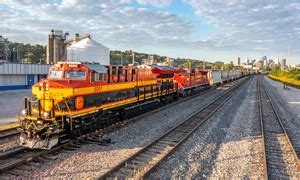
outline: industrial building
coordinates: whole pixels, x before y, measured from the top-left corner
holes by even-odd
[[[68,61],[89,62],[94,62],[99,63],[103,65],[107,65],[110,64],[110,49],[92,39],[90,35],[88,34],[80,36],[79,34],[75,34],[70,40],[66,37],[70,34],[65,32],[65,33],[61,30],[53,30],[48,34],[47,43],[47,64],[54,64],[58,62]]]
[[[10,52],[8,47],[8,43],[9,43],[8,39],[3,37],[4,36],[0,35],[0,60],[8,60],[10,56]]]
[[[0,90],[7,90],[24,89],[31,88],[31,86],[47,76],[50,67],[54,64],[60,61],[69,61],[90,62],[94,62],[106,65],[110,64],[110,50],[103,45],[93,40],[89,34],[81,36],[76,33],[72,39],[67,39],[68,34],[60,30],[52,30],[48,35],[47,42],[46,54],[47,64],[34,64],[14,63],[10,63],[6,61],[0,61]],[[7,60],[7,40],[0,36],[0,56],[6,57]]]
[[[3,90],[7,90],[24,89],[31,88],[32,85],[42,79],[46,77],[48,73],[48,71],[51,65],[43,64],[32,64],[14,63],[0,62],[0,91]]]

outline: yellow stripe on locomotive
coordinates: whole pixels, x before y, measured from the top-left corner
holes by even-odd
[[[58,143],[59,134],[67,132],[69,133],[77,129],[79,125],[86,124],[91,119],[99,118],[105,113],[115,112],[119,113],[125,108],[150,100],[163,97],[163,96],[176,93],[177,87],[173,82],[173,70],[159,69],[158,67],[152,68],[145,68],[117,66],[103,66],[99,64],[85,64],[79,63],[66,62],[57,64],[50,68],[48,78],[39,82],[33,86],[32,91],[33,97],[25,99],[25,103],[20,117],[22,130],[21,137],[21,145],[32,148],[42,148],[49,149]]]

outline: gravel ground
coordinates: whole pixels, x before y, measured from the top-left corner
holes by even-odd
[[[183,120],[191,114],[202,107],[217,96],[228,87],[223,87],[217,89],[217,90],[197,97],[177,105],[158,112],[154,114],[118,130],[110,135],[112,139],[115,143],[108,146],[101,146],[92,144],[83,146],[79,149],[73,152],[68,151],[58,154],[58,159],[36,166],[31,166],[32,170],[22,172],[22,176],[37,177],[68,178],[82,178],[93,177],[102,174],[120,162],[146,145],[172,127]]]
[[[20,109],[20,106],[24,97],[27,96],[31,96],[31,89],[27,89],[25,90],[16,90],[4,91],[0,91],[0,114],[0,124],[2,124],[1,121],[1,119],[11,118],[17,116]],[[16,121],[13,118],[12,122]],[[6,121],[5,123],[7,123]]]
[[[297,154],[300,156],[300,89],[292,88],[292,87],[288,90],[283,89],[282,85],[283,84],[272,80],[267,77],[263,77],[266,82],[268,82],[263,84],[267,85],[267,89],[269,89],[270,95],[271,98],[286,130]]]
[[[256,84],[256,77],[254,77],[232,97],[222,110],[220,110],[202,127],[201,127],[185,142],[147,178],[151,179],[158,178],[164,179],[169,178],[173,179],[176,178],[224,178],[228,179],[245,177],[252,178],[262,178],[263,174],[263,165],[262,142],[259,123],[257,107]]]
[[[0,149],[0,153],[2,152],[6,152],[8,151],[16,148],[19,147],[19,138],[20,137],[17,136],[13,137],[6,139],[2,141],[1,140]]]
[[[272,92],[277,98],[283,107],[289,111],[289,113],[293,114],[294,118],[298,119],[298,121],[294,123],[297,123],[298,127],[300,127],[300,120],[299,122],[300,116],[300,89],[290,87],[289,86],[290,90],[283,89],[283,86],[281,82],[279,82],[272,80],[265,76],[264,78],[267,83],[264,83],[268,85],[268,89],[272,91]]]

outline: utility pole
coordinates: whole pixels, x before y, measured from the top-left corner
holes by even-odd
[[[203,58],[203,69],[205,70],[206,69],[205,58]]]
[[[132,63],[134,66],[135,60],[134,51],[130,51],[132,52]]]
[[[121,64],[123,67],[123,52],[121,52]]]
[[[290,48],[289,46],[288,49],[288,62],[287,65],[289,70],[290,60],[291,56],[290,53],[291,55]]]

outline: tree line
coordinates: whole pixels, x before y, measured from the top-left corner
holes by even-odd
[[[46,63],[46,47],[38,44],[35,45],[22,43],[9,43],[9,47],[11,54],[8,60],[13,62],[32,63],[39,63],[43,64]],[[207,69],[226,70],[231,70],[236,68],[230,64],[216,64],[206,61],[194,59],[182,58],[178,57],[173,59],[173,65],[177,67],[190,68],[203,68]],[[132,52],[128,50],[123,51],[117,50],[111,50],[110,55],[110,63],[113,65],[127,65],[132,63]],[[155,54],[151,54],[136,52],[134,52],[134,59],[137,64],[143,64],[144,60],[151,56],[159,63],[163,63],[167,58],[167,56],[162,56]]]

